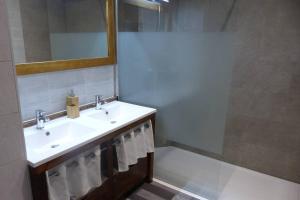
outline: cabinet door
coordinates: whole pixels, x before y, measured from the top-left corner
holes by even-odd
[[[143,183],[147,175],[147,158],[141,158],[143,159],[139,159],[138,163],[135,165],[131,166],[129,170],[126,172],[120,172],[114,175],[114,189],[115,199],[118,199],[122,197],[128,193],[134,190],[138,186]]]
[[[113,198],[113,181],[112,179],[108,179],[98,188],[97,188],[93,191],[92,191],[81,200],[101,200],[99,199],[108,200],[112,200]]]

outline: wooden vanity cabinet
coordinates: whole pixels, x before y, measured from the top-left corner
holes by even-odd
[[[114,168],[114,162],[115,156],[113,144],[113,139],[121,134],[150,120],[151,120],[154,132],[155,130],[155,114],[152,114],[131,124],[90,143],[63,155],[50,161],[35,168],[29,166],[33,198],[35,200],[49,200],[48,195],[48,191],[46,177],[46,171],[53,168],[78,155],[96,146],[100,145],[102,149],[106,149],[101,153],[101,162],[102,174],[104,174],[106,178],[101,186],[90,192],[81,199],[83,200],[115,200],[124,199],[132,192],[145,182],[152,182],[153,176],[153,163],[154,153],[148,153],[147,157],[139,159],[137,164],[130,166],[129,170],[125,172],[117,172]]]
[[[117,173],[114,177],[113,182],[114,180],[114,189],[115,199],[126,199],[126,198],[138,185],[143,183],[147,176],[147,158],[141,158],[143,159],[139,159],[138,163],[136,165],[132,165],[128,171],[124,172]]]
[[[92,191],[84,197],[83,196],[82,200],[108,200],[115,199],[113,195],[113,181],[112,179],[108,179],[98,188]]]

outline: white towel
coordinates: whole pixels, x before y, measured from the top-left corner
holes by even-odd
[[[125,152],[127,156],[129,166],[130,165],[132,165],[137,164],[138,160],[137,151],[136,143],[133,130],[129,133],[127,133],[122,136],[123,137],[124,137],[125,148]]]
[[[70,198],[67,184],[66,177],[66,167],[62,165],[62,166],[57,167],[46,172],[48,188],[49,200],[70,200]]]
[[[90,187],[87,174],[86,172],[85,159],[83,155],[80,155],[78,159],[72,160],[68,162],[67,161],[66,167],[67,181],[70,195],[70,199],[77,199],[87,194],[90,189]]]
[[[129,166],[132,165],[137,164],[138,161],[137,148],[134,133],[132,130],[131,132],[123,134],[123,135],[119,137],[116,141],[118,141],[116,145],[117,158],[118,162],[118,170],[119,172],[123,172],[129,170]]]
[[[154,141],[153,130],[151,120],[150,120],[146,123],[145,123],[142,129],[145,136],[145,141],[148,154],[149,153],[153,153],[154,151]]]
[[[118,171],[120,172],[124,172],[129,170],[129,165],[127,156],[125,148],[125,143],[124,138],[125,137],[121,136],[115,140],[116,151],[117,155],[118,167]]]
[[[85,171],[86,170],[89,187],[90,189],[93,188],[98,187],[100,186],[102,182],[101,173],[101,152],[100,147],[98,147],[93,150],[89,152],[87,152],[84,156],[85,160],[84,158]]]
[[[145,158],[147,155],[147,150],[145,134],[143,132],[143,127],[139,127],[141,128],[134,129],[134,133],[137,153],[137,157],[140,158]]]

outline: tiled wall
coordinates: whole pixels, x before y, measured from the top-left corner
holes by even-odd
[[[1,96],[0,101],[0,200],[31,200],[27,168],[24,140],[18,102],[15,71],[12,62],[10,42],[8,27],[8,21],[5,2],[4,0],[0,0],[0,75],[0,92]]]
[[[114,95],[114,66],[99,67],[84,69],[41,74],[24,76],[18,76],[18,83],[22,117],[25,120],[33,118],[36,109],[42,109],[49,113],[60,111],[65,109],[66,96],[67,96],[71,89],[73,89],[76,95],[80,96],[80,104],[86,104],[94,101],[94,96],[98,94],[104,95],[106,97],[110,97]]]
[[[300,2],[296,0],[273,0],[269,1],[253,0],[239,0],[235,9],[234,15],[237,19],[236,34],[238,49],[236,63],[234,67],[229,112],[227,118],[227,126],[225,135],[224,154],[224,159],[230,162],[268,174],[298,182],[300,183],[300,89],[300,25],[299,21],[300,17]]]

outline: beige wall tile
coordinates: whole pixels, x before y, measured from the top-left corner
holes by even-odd
[[[10,41],[8,26],[8,21],[6,7],[5,0],[0,0],[0,39],[0,61],[4,61],[11,60],[11,56]]]
[[[9,34],[8,19],[6,15],[6,11],[5,0],[0,0],[0,75],[0,95],[1,93],[0,102],[0,200],[28,200],[32,199],[30,189],[29,179],[27,171],[27,166],[24,139],[17,97],[15,73],[11,60],[10,39]]]
[[[0,62],[0,92],[1,96],[0,101],[0,115],[19,112],[17,95],[16,90],[16,84],[14,74],[13,67],[11,62]]]
[[[30,186],[28,177],[27,164],[25,160],[17,160],[19,161],[15,161],[3,166],[0,166],[0,199],[3,200],[30,200],[31,198]]]
[[[20,120],[20,116],[17,112],[17,114],[13,114],[5,115],[0,116],[0,145],[1,149],[0,154],[0,166],[1,166],[16,160],[25,160],[25,151],[24,138],[22,129],[22,125]]]

